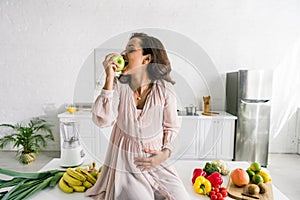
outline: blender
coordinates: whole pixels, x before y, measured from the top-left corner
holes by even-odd
[[[79,137],[78,125],[79,124],[74,121],[68,121],[64,122],[60,122],[60,131],[62,135],[63,141],[61,151],[61,164],[59,164],[63,167],[73,167],[81,165],[83,162],[84,153],[82,148],[80,144]]]

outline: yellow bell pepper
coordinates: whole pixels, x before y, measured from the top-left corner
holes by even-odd
[[[210,181],[208,180],[203,176],[200,176],[196,178],[194,185],[194,190],[196,193],[205,195],[209,193],[210,192],[212,187]]]

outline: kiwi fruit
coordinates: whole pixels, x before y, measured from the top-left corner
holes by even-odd
[[[247,190],[245,190],[249,193],[248,194],[252,195],[256,195],[260,193],[260,187],[258,185],[254,184],[248,184],[247,186]]]
[[[259,183],[258,185],[260,189],[260,193],[263,194],[267,192],[267,187],[265,183]]]

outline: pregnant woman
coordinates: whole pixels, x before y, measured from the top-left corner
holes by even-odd
[[[113,200],[111,199],[129,200],[178,199],[183,200],[190,199],[174,167],[167,161],[171,155],[173,146],[174,139],[178,133],[180,124],[177,115],[176,97],[173,86],[174,83],[170,77],[171,67],[165,48],[157,38],[141,33],[134,33],[127,44],[125,50],[121,53],[126,63],[121,75],[117,78],[115,74],[118,64],[111,59],[116,53],[108,54],[103,62],[106,74],[106,79],[105,84],[100,94],[95,101],[92,108],[94,122],[101,127],[113,126],[106,157],[101,174],[95,185],[86,192],[86,195],[95,199]]]

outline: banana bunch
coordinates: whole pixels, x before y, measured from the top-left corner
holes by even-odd
[[[94,162],[92,163],[91,164],[87,166],[86,170],[96,178],[97,178],[97,180],[100,175],[101,169],[102,171],[102,165],[99,169],[98,171],[96,168],[96,163]]]
[[[70,168],[68,168],[61,178],[58,185],[59,185],[59,187],[62,191],[67,193],[78,192],[84,192],[87,190],[86,189],[90,188],[96,183],[97,177],[100,172],[96,173],[94,175],[87,170],[83,168],[78,167],[74,169]]]

